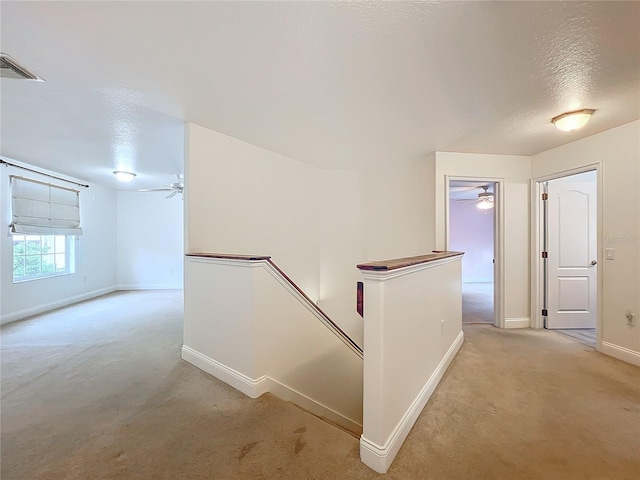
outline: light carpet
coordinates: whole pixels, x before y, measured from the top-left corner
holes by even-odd
[[[253,400],[180,359],[182,306],[181,291],[120,292],[2,327],[1,480],[97,479],[369,479],[382,477],[359,462],[357,439],[288,403],[269,395]],[[500,330],[484,325],[465,326],[465,342],[407,439],[386,477],[393,480],[452,479],[640,479],[640,369],[603,355],[555,331]]]

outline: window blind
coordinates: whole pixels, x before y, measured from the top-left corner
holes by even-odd
[[[23,177],[10,175],[11,192],[12,221],[10,225],[11,232],[16,234],[61,235],[83,235],[80,226],[79,191],[72,189]]]

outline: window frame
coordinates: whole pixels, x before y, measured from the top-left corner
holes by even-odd
[[[77,259],[78,237],[75,235],[36,234],[12,234],[12,244],[12,280],[13,284],[28,282],[36,280],[72,275],[77,272]],[[24,254],[19,254],[18,257],[23,257],[26,265],[26,256],[40,256],[40,261],[42,266],[42,257],[51,253],[42,253],[27,255],[26,247],[27,237],[40,237],[41,246],[43,242],[43,237],[52,237],[55,245],[55,237],[64,237],[65,247],[64,251],[65,259],[65,270],[38,274],[16,278],[14,271],[16,262],[15,245],[15,237],[24,237],[25,245],[25,250]]]

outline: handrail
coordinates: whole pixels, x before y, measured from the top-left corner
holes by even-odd
[[[284,281],[298,293],[299,298],[303,299],[306,306],[315,312],[316,316],[320,317],[323,322],[332,331],[362,358],[363,356],[363,349],[323,311],[290,277],[271,260],[271,256],[255,255],[221,254],[217,253],[186,253],[186,257],[200,257],[227,260],[254,261],[267,263]]]
[[[366,271],[388,271],[410,266],[412,266],[427,263],[446,258],[464,255],[464,252],[444,251],[432,251],[434,253],[425,255],[380,261],[358,264],[356,268]]]

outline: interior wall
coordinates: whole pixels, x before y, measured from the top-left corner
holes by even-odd
[[[369,167],[361,172],[363,187],[362,198],[367,260],[383,260],[431,253],[433,249],[433,216],[428,207],[432,190],[429,189],[430,175],[430,163],[434,159],[431,157],[411,162],[399,162],[391,168],[378,169]]]
[[[186,125],[186,181],[185,192],[186,251],[268,255],[335,321],[358,343],[362,343],[362,320],[355,311],[357,281],[362,279],[355,265],[362,262],[429,253],[433,248],[433,219],[428,186],[434,166],[435,156],[413,162],[399,163],[394,169],[338,170],[319,169],[193,124]]]
[[[171,198],[165,198],[168,192],[149,192],[117,191],[117,288],[126,290],[137,289],[183,289],[183,201],[179,194]]]
[[[8,227],[11,221],[10,214],[10,198],[9,175],[18,175],[52,183],[68,184],[43,176],[12,167],[2,166],[0,170],[0,217],[2,221],[2,229],[0,235],[0,317],[3,324],[48,310],[113,291],[116,284],[116,192],[93,184],[88,188],[78,187],[80,194],[80,209],[82,233],[77,242],[77,271],[73,274],[18,283],[13,283],[12,239]],[[20,163],[31,168],[35,167]]]
[[[360,259],[366,258],[367,247],[363,240],[365,224],[362,214],[363,208],[362,193],[363,187],[360,172],[353,170],[317,170],[322,186],[318,193],[321,207],[319,211],[320,251],[320,292],[318,305],[335,321],[340,320],[341,327],[362,346],[362,318],[356,313],[356,290],[357,282],[362,280],[360,272],[356,267]]]
[[[503,192],[501,192],[504,209],[503,226],[504,246],[505,320],[519,325],[528,323],[530,317],[529,272],[529,201],[530,157],[526,156],[436,152],[435,197],[435,221],[436,249],[445,248],[445,205],[448,200],[445,193],[446,176],[477,178],[503,178]]]
[[[462,202],[451,199],[449,203],[450,220],[449,227],[449,250],[465,252],[462,263],[462,283],[472,283],[493,282],[493,266],[494,247],[493,243],[494,229],[494,209],[486,210],[477,209],[477,202]]]
[[[185,192],[187,240],[186,251],[266,255],[271,255],[274,262],[281,268],[316,302],[319,295],[319,254],[320,248],[319,227],[319,178],[313,174],[315,169],[297,161],[193,124],[187,124],[186,131],[187,154],[185,160],[187,170]]]
[[[628,326],[625,314],[628,308],[640,318],[640,120],[574,142],[539,154],[532,157],[532,178],[539,178],[594,164],[601,164],[601,213],[603,243],[600,248],[599,269],[603,284],[602,299],[602,341],[610,346],[607,352],[640,363],[640,325]],[[602,255],[605,248],[614,248],[614,260],[605,260]]]

